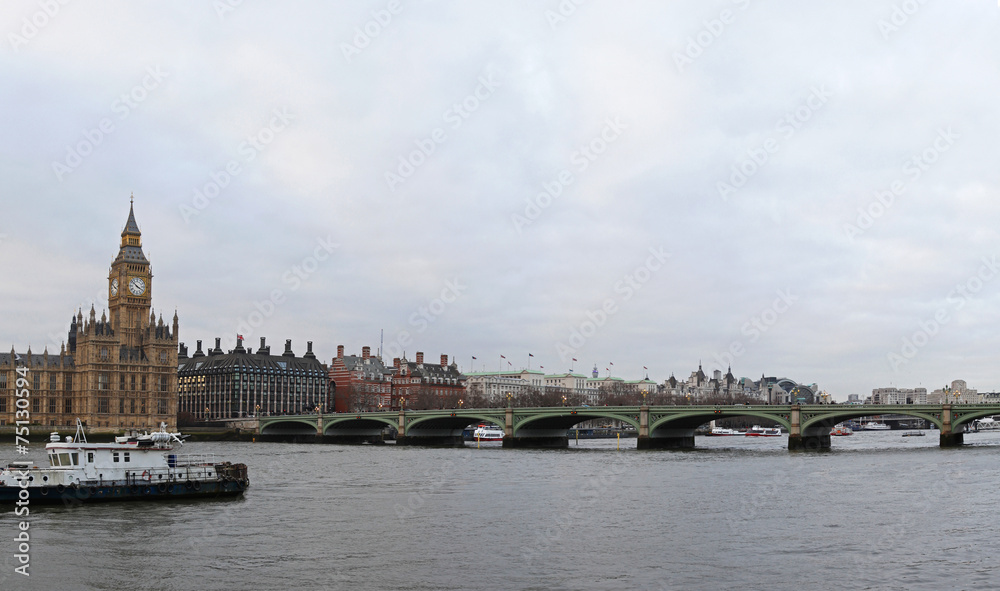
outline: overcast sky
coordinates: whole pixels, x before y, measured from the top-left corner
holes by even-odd
[[[6,1],[2,10],[0,172],[0,343],[21,350],[57,350],[75,310],[106,307],[108,267],[117,253],[131,192],[153,274],[153,305],[167,320],[178,311],[183,343],[223,337],[227,349],[241,332],[254,347],[263,335],[278,349],[287,338],[301,355],[308,339],[327,363],[341,343],[353,354],[384,339],[385,356],[452,355],[464,371],[527,366],[549,372],[598,369],[627,379],[685,377],[702,362],[706,371],[731,365],[736,377],[784,376],[821,387],[838,400],[885,386],[937,388],[957,378],[985,391],[1000,389],[1000,283],[998,122],[1000,7],[991,1],[918,2],[914,0],[629,2],[563,1],[443,2],[404,0],[365,2],[104,2],[100,4]]]

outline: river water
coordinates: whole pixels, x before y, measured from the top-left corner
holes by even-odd
[[[787,452],[787,438],[697,438],[698,449],[689,451],[636,451],[635,440],[583,440],[564,450],[503,450],[498,443],[454,449],[252,443],[188,443],[182,453],[208,453],[249,466],[252,486],[241,500],[146,502],[33,509],[31,516],[30,578],[13,573],[17,519],[6,509],[0,518],[0,590],[166,590],[540,589],[996,589],[996,557],[1000,544],[995,514],[1000,500],[1000,433],[968,434],[962,449],[938,449],[936,431],[906,439],[893,432],[864,432],[834,439],[832,452]],[[1,460],[15,459],[2,448]]]

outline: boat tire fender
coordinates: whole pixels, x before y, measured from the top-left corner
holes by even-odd
[[[189,490],[193,489],[193,485],[192,481],[188,480],[185,483],[185,488]]]
[[[151,489],[149,486],[145,486],[142,491],[144,495],[149,495],[151,491]]]
[[[47,495],[48,495],[49,490],[48,487],[44,486],[41,486],[39,490],[40,494],[44,496]]]
[[[157,488],[160,493],[164,493],[167,491],[168,485],[165,483],[160,482],[157,486]]]
[[[193,489],[197,491],[201,489],[201,483],[198,481],[194,481],[193,484]]]
[[[62,493],[64,492],[66,487],[62,484],[58,484],[56,488],[58,493]]]

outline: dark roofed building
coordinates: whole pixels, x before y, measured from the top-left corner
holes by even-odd
[[[395,375],[393,376],[392,401],[393,409],[405,404],[408,409],[419,405],[429,408],[451,407],[464,395],[466,378],[459,370],[456,363],[448,364],[448,355],[442,355],[440,364],[424,363],[424,353],[416,352],[416,361],[396,358],[394,362]]]
[[[327,384],[328,376],[327,366],[318,360],[312,350],[312,341],[308,342],[306,353],[300,358],[292,351],[291,340],[286,340],[282,355],[273,355],[263,336],[256,352],[244,347],[242,338],[238,336],[236,348],[227,352],[221,349],[221,338],[216,338],[215,347],[206,353],[202,351],[202,342],[197,340],[197,350],[189,357],[184,343],[179,344],[178,367],[179,412],[190,420],[212,420],[238,418],[261,415],[300,414],[315,412],[316,408],[328,410]]]

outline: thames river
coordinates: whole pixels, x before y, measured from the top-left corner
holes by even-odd
[[[923,437],[901,437],[901,430],[834,438],[832,452],[787,452],[787,438],[699,438],[693,451],[635,451],[635,440],[586,440],[565,450],[504,450],[496,443],[462,449],[436,449],[260,443],[188,443],[180,453],[208,453],[249,466],[252,486],[241,500],[146,502],[32,509],[30,579],[13,572],[15,516],[7,509],[0,518],[1,590],[307,590],[694,589],[995,589],[1000,532],[995,524],[1000,498],[1000,433],[968,434],[962,449],[938,449],[936,430]],[[2,449],[0,461],[16,459]]]

